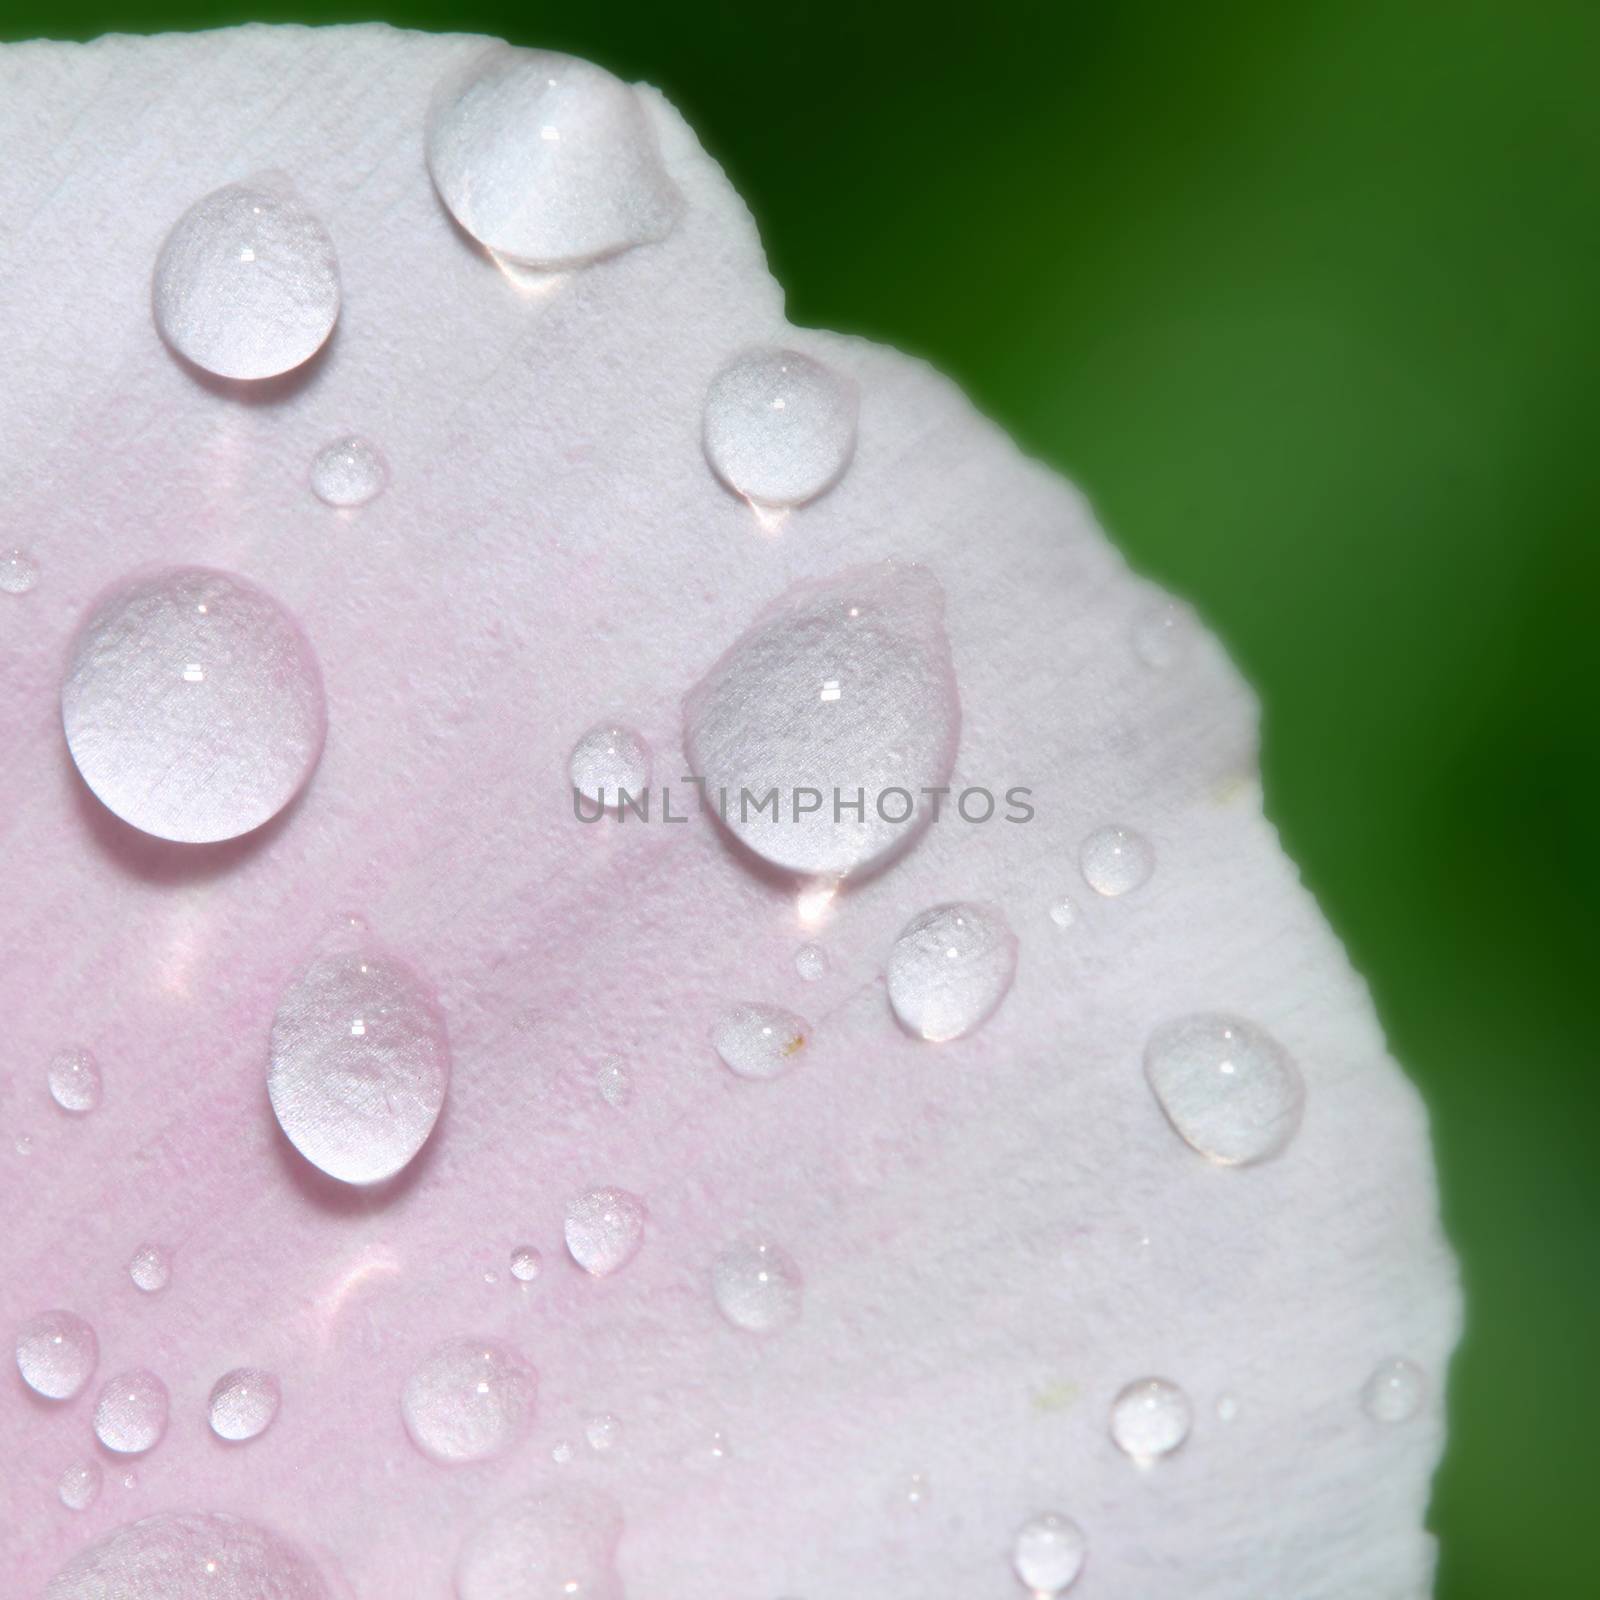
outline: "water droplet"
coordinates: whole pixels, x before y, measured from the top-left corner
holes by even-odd
[[[1172,601],[1161,601],[1138,617],[1133,626],[1133,644],[1136,655],[1147,666],[1155,670],[1166,670],[1178,664],[1186,655],[1192,644],[1197,625],[1192,611],[1188,606]]]
[[[602,1062],[596,1072],[596,1086],[602,1098],[614,1109],[625,1109],[631,1098],[631,1083],[623,1064],[614,1057]]]
[[[37,1394],[50,1399],[67,1400],[80,1392],[93,1372],[98,1359],[98,1342],[92,1326],[70,1311],[52,1310],[33,1316],[18,1329],[15,1348],[17,1364],[24,1380]]]
[[[782,349],[762,349],[744,353],[718,372],[707,392],[703,425],[705,453],[717,476],[737,494],[762,506],[796,506],[811,500],[838,482],[854,450],[859,400],[855,383],[805,355]]]
[[[570,267],[664,238],[675,226],[684,202],[663,168],[654,133],[634,90],[597,66],[562,54],[495,44],[446,74],[435,89],[427,116],[425,157],[439,196],[460,225],[489,251],[526,265],[550,269]]]
[[[444,1102],[451,1072],[451,1053],[443,1017],[421,976],[399,959],[370,946],[364,950],[318,956],[286,992],[271,1026],[268,1093],[282,1130],[304,1157],[330,1176],[352,1184],[370,1184],[390,1178],[410,1162],[430,1135]]]
[[[102,1088],[101,1072],[95,1056],[85,1048],[67,1048],[56,1053],[49,1062],[48,1081],[50,1093],[60,1107],[72,1113],[88,1113],[100,1104]]]
[[[164,1434],[169,1414],[169,1392],[161,1379],[147,1369],[139,1368],[122,1373],[106,1382],[97,1399],[93,1422],[95,1434],[108,1450],[125,1454],[139,1454],[153,1448]]]
[[[382,455],[372,443],[358,436],[348,436],[336,440],[324,447],[313,458],[310,475],[311,486],[317,497],[330,506],[343,509],[359,507],[369,502],[382,492],[387,482],[387,467]]]
[[[492,1286],[497,1284],[499,1280],[497,1271],[490,1269],[486,1269],[483,1274],[483,1279],[486,1285]]]
[[[564,1484],[505,1504],[472,1532],[462,1546],[455,1577],[458,1600],[621,1600],[622,1589],[614,1562],[625,1524],[619,1504],[603,1492],[575,1484]]]
[[[19,1156],[25,1158],[31,1155],[34,1147],[34,1140],[32,1134],[24,1131],[17,1134],[14,1140],[14,1149]]]
[[[268,1600],[330,1600],[330,1588],[310,1558],[289,1540],[256,1524],[218,1513],[165,1513],[134,1521],[107,1535],[73,1558],[45,1588],[46,1600]]]
[[[39,575],[39,565],[30,555],[19,549],[0,552],[0,593],[15,595],[25,594],[35,588]]]
[[[1070,898],[1063,897],[1052,905],[1049,912],[1052,922],[1059,928],[1065,929],[1073,926],[1076,920],[1076,909]]]
[[[163,245],[155,266],[153,300],[156,324],[165,341],[196,366],[226,379],[260,381],[299,368],[323,346],[332,331],[340,309],[340,273],[332,241],[285,176],[269,172],[246,182],[225,186],[201,198],[176,222]]]
[[[717,1257],[712,1270],[712,1290],[718,1309],[733,1326],[752,1332],[772,1332],[795,1321],[801,1312],[804,1280],[792,1258],[778,1246],[760,1240],[736,1244]]]
[[[906,1481],[903,1498],[905,1507],[914,1512],[921,1512],[931,1500],[931,1490],[929,1480],[926,1474],[921,1472],[913,1472]]]
[[[1140,888],[1151,876],[1155,863],[1154,852],[1148,841],[1135,832],[1119,826],[1107,826],[1092,832],[1083,841],[1080,852],[1080,867],[1085,880],[1096,893],[1109,898],[1124,895]]]
[[[570,756],[569,771],[571,784],[586,800],[614,807],[621,807],[623,793],[636,800],[646,792],[651,771],[651,751],[643,737],[625,726],[607,723],[592,727],[579,739]]]
[[[557,1441],[553,1446],[551,1452],[552,1460],[558,1464],[567,1464],[573,1459],[575,1451],[572,1443],[568,1440],[563,1439]]]
[[[713,1047],[726,1065],[739,1076],[749,1079],[769,1079],[779,1076],[791,1066],[809,1038],[810,1026],[802,1017],[777,1007],[748,1001],[730,1007],[716,1022],[711,1033]]]
[[[1238,1403],[1236,1398],[1229,1393],[1218,1397],[1215,1407],[1215,1412],[1218,1419],[1223,1422],[1231,1422],[1236,1419],[1238,1412]]]
[[[895,1015],[908,1032],[930,1041],[943,1042],[969,1035],[995,1011],[1010,988],[1016,969],[1017,940],[1003,916],[994,908],[968,903],[935,906],[913,918],[896,940],[887,970],[888,996]]]
[[[800,946],[795,955],[795,968],[801,978],[809,982],[818,981],[827,975],[831,968],[830,960],[824,947],[815,943],[808,943]]]
[[[1277,1042],[1257,1026],[1233,1017],[1202,1014],[1178,1019],[1156,1028],[1145,1050],[1146,1077],[1165,1115],[1182,1138],[1203,1155],[1222,1165],[1239,1165],[1262,1161],[1282,1150],[1298,1130],[1305,1092],[1295,1064]]]
[[[1087,1547],[1083,1532],[1076,1523],[1058,1513],[1047,1513],[1031,1519],[1017,1534],[1012,1555],[1014,1569],[1022,1584],[1039,1600],[1050,1600],[1066,1591],[1076,1580],[1083,1568]]]
[[[129,1262],[130,1277],[137,1288],[146,1293],[155,1293],[165,1288],[169,1282],[171,1269],[169,1255],[159,1246],[147,1243],[137,1250]]]
[[[1113,1440],[1125,1453],[1142,1463],[1148,1463],[1179,1448],[1188,1436],[1192,1419],[1190,1402],[1181,1388],[1165,1379],[1147,1378],[1130,1383],[1117,1396],[1111,1408],[1110,1429]]]
[[[96,1461],[88,1460],[70,1465],[64,1470],[58,1482],[58,1494],[62,1504],[72,1510],[83,1511],[93,1504],[100,1492],[103,1480],[102,1469]]]
[[[1426,1381],[1422,1372],[1415,1364],[1402,1358],[1392,1358],[1381,1362],[1368,1379],[1362,1391],[1362,1405],[1368,1416],[1377,1421],[1388,1424],[1404,1422],[1416,1416],[1422,1407],[1426,1392]]]
[[[601,1188],[585,1192],[568,1203],[564,1229],[567,1247],[576,1263],[596,1278],[614,1273],[632,1260],[642,1244],[646,1211],[643,1201],[621,1189]]]
[[[621,1422],[616,1416],[606,1413],[591,1418],[585,1426],[585,1435],[589,1445],[595,1452],[605,1452],[614,1448],[621,1437]]]
[[[685,747],[691,768],[733,836],[756,854],[787,871],[818,878],[841,878],[904,849],[931,816],[953,768],[961,712],[943,620],[943,591],[926,569],[887,562],[795,586],[762,613],[685,700]]]
[[[420,1362],[406,1382],[401,1399],[402,1416],[410,1436],[423,1453],[446,1465],[498,1457],[521,1441],[533,1422],[538,1380],[536,1370],[516,1351],[492,1339],[454,1338],[439,1344]]]
[[[244,1441],[257,1437],[274,1421],[281,1404],[281,1389],[279,1381],[273,1373],[258,1368],[244,1367],[231,1370],[217,1380],[209,1395],[208,1418],[211,1429],[220,1438],[231,1441]]]
[[[511,1271],[514,1278],[520,1282],[526,1283],[535,1280],[542,1270],[542,1255],[535,1247],[524,1245],[514,1250],[511,1257]]]
[[[144,571],[122,582],[94,605],[76,635],[61,697],[63,724],[73,760],[91,790],[117,817],[149,834],[180,842],[212,842],[248,833],[279,813],[304,785],[323,748],[325,709],[320,671],[309,643],[294,620],[267,593],[240,577],[203,568],[175,567]]]

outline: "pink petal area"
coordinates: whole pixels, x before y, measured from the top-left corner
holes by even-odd
[[[669,105],[643,97],[686,211],[671,236],[555,281],[503,274],[453,228],[427,180],[420,131],[434,80],[481,45],[372,27],[16,46],[0,51],[0,263],[10,314],[0,412],[8,525],[41,567],[32,593],[0,596],[0,986],[8,1026],[0,1104],[1,1327],[59,1306],[94,1323],[103,1375],[149,1367],[172,1392],[167,1437],[77,1514],[56,1499],[61,1470],[90,1453],[95,1384],[65,1403],[0,1388],[0,1516],[10,1592],[32,1597],[89,1540],[155,1511],[227,1512],[287,1535],[356,1600],[449,1595],[461,1544],[496,1509],[564,1482],[593,1487],[622,1509],[616,1573],[634,1598],[1009,1596],[1016,1530],[1054,1511],[1085,1531],[1085,1600],[1425,1594],[1432,1554],[1421,1525],[1459,1313],[1453,1263],[1439,1231],[1424,1108],[1387,1054],[1365,993],[1259,812],[1253,703],[1214,643],[1199,636],[1179,671],[1152,670],[1133,645],[1151,603],[1070,489],[1019,453],[926,366],[862,342],[788,328],[747,212]],[[964,716],[954,784],[1033,789],[1031,823],[941,821],[883,873],[826,901],[750,867],[714,823],[575,822],[567,756],[586,727],[622,711],[654,747],[657,785],[681,772],[680,705],[703,671],[790,585],[894,558],[938,577]],[[94,594],[149,561],[203,563],[260,582],[304,625],[325,678],[328,742],[305,793],[259,833],[220,846],[170,846],[128,830],[85,792],[63,748],[56,695],[69,638]],[[448,1101],[427,1145],[388,1185],[353,1190],[314,1171],[280,1135],[265,1096],[267,1036],[283,990],[336,917],[353,910],[437,988],[455,1059]],[[263,168],[287,171],[336,242],[345,296],[338,332],[307,370],[249,392],[199,378],[168,354],[150,322],[150,269],[170,224],[200,194]],[[837,487],[773,527],[723,489],[700,448],[705,387],[735,351],[767,343],[812,352],[860,386],[860,439]],[[1143,1079],[1145,1041],[1170,1018],[1205,1011],[1250,1017],[1294,1057],[1306,1081],[1305,1121],[1284,1153],[1249,1169],[1212,1166],[1175,1136]],[[888,1012],[882,974],[896,934],[926,906],[970,900],[999,906],[1021,940],[1015,985],[983,1028],[946,1046],[909,1038]],[[538,1407],[527,1441],[498,1460],[443,1467],[407,1442],[398,1396],[421,1356],[461,1335],[506,1343],[538,1369]],[[754,1236],[786,1251],[805,1281],[800,1317],[759,1339],[718,1315],[710,1275],[723,1249]],[[717,1016],[751,993],[811,1020],[804,1067],[767,1083],[736,1079],[706,1043]],[[583,1274],[561,1243],[568,1200],[599,1185],[641,1196],[650,1218],[639,1254],[609,1278]],[[1142,1473],[1110,1441],[1108,1408],[1128,1382],[1156,1373],[1182,1386],[1196,1410],[1185,1446]],[[382,449],[390,485],[358,511],[332,511],[306,487],[315,452],[355,431]],[[211,1384],[238,1365],[278,1375],[283,1409],[259,1439],[227,1444],[205,1425]],[[1080,894],[1079,845],[1110,818],[1152,841],[1157,865],[1136,895]],[[105,1079],[100,1108],[71,1118],[49,1100],[46,1063],[65,1044],[92,1049]],[[1360,1405],[1368,1375],[1397,1356],[1428,1376],[1420,1415],[1378,1427]],[[168,1288],[141,1295],[127,1263],[152,1238],[172,1253]],[[633,1095],[619,1110],[595,1086],[608,1056],[625,1062]],[[621,1419],[615,1448],[591,1452],[584,1424],[603,1412]],[[831,969],[805,983],[794,952],[821,942]],[[527,1285],[507,1270],[520,1244],[546,1262]],[[1081,906],[1069,929],[1049,917],[1066,892]]]

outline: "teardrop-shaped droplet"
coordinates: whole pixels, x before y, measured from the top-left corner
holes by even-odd
[[[281,1404],[281,1386],[275,1374],[259,1368],[244,1367],[231,1370],[218,1379],[211,1390],[208,1403],[208,1421],[213,1432],[220,1438],[231,1441],[245,1441],[257,1437],[274,1421]]]
[[[683,199],[663,168],[655,134],[634,89],[593,64],[557,53],[495,44],[446,74],[435,89],[427,116],[425,157],[439,196],[460,225],[491,253],[544,270],[567,268],[666,237],[682,211]]]
[[[788,1070],[805,1046],[811,1030],[807,1022],[795,1014],[778,1007],[756,1002],[743,1002],[731,1007],[718,1019],[712,1030],[712,1045],[725,1064],[737,1075],[751,1079],[771,1079]]]
[[[313,458],[310,474],[311,487],[318,498],[332,507],[344,509],[359,507],[371,501],[381,493],[387,483],[387,466],[383,456],[371,442],[358,436],[347,436],[336,440],[321,449]]]
[[[632,1260],[642,1244],[646,1212],[642,1200],[617,1188],[591,1189],[568,1202],[564,1230],[566,1245],[575,1262],[592,1276],[601,1277],[615,1272]]]
[[[166,1429],[169,1410],[169,1396],[165,1383],[148,1369],[138,1368],[119,1374],[106,1382],[97,1399],[93,1422],[95,1434],[108,1450],[125,1454],[136,1454],[148,1451],[160,1441]]]
[[[63,1400],[78,1395],[92,1374],[98,1359],[98,1340],[92,1327],[78,1315],[64,1310],[51,1310],[32,1317],[18,1329],[15,1346],[16,1363],[23,1378],[30,1388],[45,1398]]]
[[[595,1074],[596,1087],[602,1099],[615,1110],[624,1110],[632,1098],[632,1086],[627,1070],[620,1060],[609,1058],[601,1063]]]
[[[371,947],[335,952],[318,957],[285,993],[271,1029],[268,1093],[281,1128],[300,1153],[324,1172],[346,1183],[371,1184],[391,1177],[410,1162],[430,1135],[443,1104],[450,1079],[451,1054],[443,1016],[422,977],[399,958]]]
[[[277,376],[301,366],[321,348],[333,330],[340,308],[340,271],[331,239],[284,174],[271,173],[218,189],[196,202],[174,225],[159,254],[154,273],[153,302],[156,324],[164,339],[183,356],[205,371],[232,380],[259,380]]]
[[[643,737],[628,727],[613,723],[603,723],[590,728],[575,744],[569,760],[569,774],[572,785],[585,799],[610,807],[621,806],[625,796],[636,800],[646,793],[651,771],[651,750]]]
[[[1148,1463],[1179,1448],[1188,1436],[1192,1420],[1192,1408],[1184,1391],[1177,1385],[1161,1378],[1147,1378],[1130,1383],[1116,1397],[1111,1407],[1110,1429],[1114,1442],[1129,1456],[1142,1463]]]
[[[330,1600],[331,1589],[311,1559],[292,1542],[257,1524],[218,1513],[164,1513],[127,1524],[96,1542],[70,1561],[45,1588],[43,1600]]]
[[[733,1326],[759,1334],[775,1331],[797,1320],[803,1301],[803,1278],[793,1259],[782,1248],[765,1241],[746,1241],[726,1249],[716,1258],[712,1273],[713,1296],[720,1312]]]
[[[1012,1555],[1013,1565],[1020,1582],[1039,1600],[1054,1600],[1074,1583],[1084,1567],[1087,1543],[1081,1528],[1073,1521],[1057,1513],[1047,1513],[1029,1520],[1016,1535]]]
[[[1085,880],[1096,893],[1109,898],[1118,897],[1136,890],[1148,881],[1154,869],[1155,859],[1153,848],[1143,836],[1131,830],[1115,825],[1098,829],[1084,839],[1080,852],[1080,866]]]
[[[79,1046],[58,1051],[51,1059],[48,1070],[48,1086],[53,1099],[66,1111],[82,1114],[92,1111],[99,1105],[102,1091],[102,1077],[97,1058],[88,1050]]]
[[[21,549],[0,551],[0,594],[19,595],[27,593],[35,587],[39,576],[39,565],[33,557]]]
[[[69,752],[88,786],[122,821],[160,838],[189,843],[223,840],[250,832],[280,812],[302,787],[321,753],[326,725],[321,673],[309,643],[295,621],[270,595],[240,577],[204,568],[173,567],[144,571],[117,585],[94,605],[76,635],[60,700]]]
[[[62,1473],[58,1483],[58,1495],[61,1503],[69,1509],[80,1511],[87,1509],[98,1498],[103,1482],[103,1473],[98,1461],[86,1460],[68,1466]]]
[[[1251,1023],[1224,1015],[1202,1014],[1179,1018],[1156,1029],[1145,1050],[1145,1074],[1158,1102],[1177,1133],[1197,1151],[1221,1165],[1240,1165],[1261,1161],[1281,1151],[1295,1134],[1301,1119],[1305,1092],[1300,1074],[1287,1053],[1268,1033]]]
[[[915,916],[898,937],[889,960],[887,976],[889,1001],[898,1019],[910,1033],[933,1042],[951,1041],[971,1033],[993,1014],[1009,990],[1016,970],[1017,940],[1003,916],[996,908],[969,903],[936,906]]]
[[[812,358],[788,349],[762,349],[745,352],[717,373],[707,392],[703,424],[705,454],[718,477],[737,494],[762,506],[797,506],[813,499],[835,484],[847,467],[855,445],[859,398],[856,383]]]
[[[170,1280],[171,1266],[167,1252],[159,1245],[147,1244],[138,1248],[129,1262],[130,1277],[137,1288],[145,1293],[156,1293],[165,1288]]]
[[[798,584],[765,610],[685,700],[686,750],[692,771],[704,783],[708,801],[741,844],[783,869],[808,876],[839,878],[877,863],[908,844],[933,813],[927,792],[947,785],[959,737],[960,705],[943,620],[943,592],[926,569],[889,562],[845,571],[828,580]]]
[[[512,1276],[519,1282],[526,1283],[537,1279],[542,1269],[542,1255],[535,1247],[525,1245],[516,1248],[512,1254],[510,1264]]]
[[[622,1600],[622,1587],[614,1564],[625,1526],[620,1506],[609,1495],[574,1483],[520,1498],[498,1509],[468,1536],[459,1555],[455,1581],[458,1600]]]
[[[1420,1368],[1404,1358],[1392,1358],[1381,1362],[1368,1379],[1362,1391],[1362,1405],[1368,1416],[1382,1423],[1397,1423],[1409,1420],[1419,1413],[1426,1395],[1426,1380]]]
[[[532,1425],[539,1381],[535,1370],[518,1352],[493,1339],[453,1338],[438,1345],[416,1366],[404,1387],[400,1404],[405,1425],[413,1441],[426,1455],[446,1465],[499,1457],[522,1440]]]

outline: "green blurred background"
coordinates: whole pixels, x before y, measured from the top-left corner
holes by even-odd
[[[579,53],[667,91],[752,205],[796,321],[862,332],[932,358],[1029,448],[1081,482],[1135,565],[1195,599],[1263,694],[1268,807],[1373,989],[1393,1043],[1431,1104],[1449,1229],[1464,1261],[1470,1326],[1451,1379],[1452,1436],[1431,1515],[1442,1542],[1440,1600],[1591,1600],[1600,1595],[1600,1480],[1591,1443],[1600,1427],[1600,1164],[1596,1160],[1600,849],[1596,841],[1600,442],[1593,399],[1600,359],[1600,5],[1468,0],[1259,0],[1239,6],[1084,3],[896,6],[595,0],[529,4],[294,1],[233,9],[129,0],[0,3],[0,34],[76,37],[244,20],[359,21],[483,31]]]

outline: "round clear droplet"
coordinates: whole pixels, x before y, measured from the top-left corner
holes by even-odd
[[[1010,987],[1016,970],[1017,940],[1003,916],[995,908],[968,903],[935,906],[915,917],[898,936],[890,957],[887,974],[889,1001],[900,1023],[913,1035],[934,1042],[950,1041],[972,1033],[997,1009]]]
[[[719,1311],[733,1326],[756,1333],[771,1333],[797,1320],[802,1309],[803,1279],[793,1259],[779,1247],[763,1240],[735,1244],[717,1257],[712,1270],[713,1295]]]
[[[47,1399],[67,1400],[80,1392],[94,1371],[98,1358],[98,1342],[93,1329],[84,1319],[66,1310],[51,1310],[34,1316],[21,1325],[16,1335],[15,1354],[19,1371],[30,1388]]]
[[[227,1441],[245,1441],[257,1437],[274,1421],[281,1404],[281,1386],[275,1374],[259,1368],[244,1367],[230,1370],[217,1380],[210,1393],[208,1404],[208,1420],[213,1433]]]
[[[642,1244],[646,1212],[643,1202],[633,1195],[614,1187],[589,1190],[567,1203],[564,1232],[566,1245],[574,1261],[592,1276],[603,1277],[617,1271],[633,1259]]]
[[[1051,920],[1058,928],[1067,929],[1074,925],[1077,919],[1076,909],[1070,898],[1064,897],[1052,904],[1049,913]]]
[[[1144,1062],[1146,1077],[1165,1115],[1182,1138],[1207,1158],[1224,1165],[1243,1165],[1267,1159],[1285,1148],[1300,1125],[1305,1091],[1295,1063],[1273,1038],[1254,1024],[1226,1015],[1202,1014],[1177,1019],[1156,1029],[1147,1045]]]
[[[1014,1542],[1012,1556],[1014,1569],[1021,1583],[1039,1600],[1054,1600],[1074,1583],[1083,1569],[1088,1544],[1081,1529],[1075,1522],[1057,1513],[1047,1513],[1032,1519],[1020,1529]]]
[[[824,947],[814,942],[800,945],[795,954],[795,967],[799,977],[808,982],[815,982],[826,976],[831,969],[831,962]]]
[[[725,1064],[739,1076],[750,1079],[771,1079],[788,1070],[804,1047],[810,1034],[810,1025],[800,1017],[779,1007],[748,1001],[730,1007],[716,1022],[712,1031],[712,1045]]]
[[[137,1288],[146,1293],[155,1293],[164,1289],[170,1280],[171,1268],[170,1257],[162,1247],[152,1244],[147,1244],[138,1248],[129,1262],[130,1277]]]
[[[533,1424],[538,1380],[536,1371],[519,1353],[493,1339],[455,1338],[439,1344],[418,1364],[405,1384],[401,1400],[402,1415],[410,1437],[423,1453],[444,1464],[457,1464],[500,1456],[521,1441]]]
[[[643,737],[628,727],[607,722],[591,728],[578,740],[571,753],[569,764],[570,782],[582,797],[599,805],[619,808],[627,797],[636,800],[646,794],[651,770],[651,751]]]
[[[189,843],[210,842],[247,834],[279,813],[302,787],[321,753],[325,729],[324,695],[318,662],[298,625],[269,594],[240,577],[200,567],[175,567],[144,571],[116,586],[95,604],[76,634],[60,699],[68,748],[84,780],[102,803],[125,822],[159,838]]]
[[[51,1059],[48,1069],[48,1087],[53,1098],[62,1109],[79,1114],[90,1112],[99,1105],[102,1092],[102,1075],[97,1059],[89,1050],[78,1046],[58,1051]]]
[[[538,1278],[542,1269],[542,1254],[535,1248],[527,1245],[516,1248],[512,1253],[510,1263],[511,1273],[516,1280],[523,1283],[531,1282]]]
[[[344,509],[362,506],[378,496],[387,484],[387,466],[383,456],[372,442],[357,436],[345,436],[321,448],[313,458],[310,474],[311,487],[318,498],[332,507]]]
[[[103,1473],[99,1464],[91,1459],[69,1465],[58,1480],[58,1493],[61,1503],[70,1510],[85,1511],[98,1498],[103,1482]]]
[[[591,1449],[602,1454],[615,1448],[621,1437],[621,1420],[608,1412],[591,1417],[585,1426],[585,1436]]]
[[[614,1564],[624,1525],[621,1507],[609,1495],[577,1484],[564,1484],[501,1506],[469,1534],[461,1550],[454,1579],[459,1600],[621,1600],[623,1590]]]
[[[139,1368],[122,1373],[106,1382],[97,1399],[93,1422],[95,1434],[106,1449],[123,1454],[138,1454],[148,1451],[160,1441],[166,1429],[169,1410],[168,1390],[162,1380],[147,1369]]]
[[[1419,1414],[1426,1396],[1426,1380],[1420,1368],[1404,1358],[1391,1358],[1380,1363],[1368,1379],[1362,1391],[1362,1405],[1368,1416],[1387,1425],[1407,1421]]]
[[[1124,895],[1139,888],[1148,881],[1154,869],[1155,859],[1153,848],[1142,835],[1120,826],[1106,826],[1085,837],[1080,850],[1080,867],[1085,880],[1096,893],[1109,898]]]
[[[1135,621],[1132,634],[1134,650],[1140,661],[1153,670],[1164,671],[1177,666],[1189,652],[1197,629],[1195,618],[1189,607],[1175,601],[1161,601],[1141,614]]]
[[[1130,1383],[1116,1397],[1111,1407],[1110,1430],[1114,1442],[1129,1456],[1142,1463],[1151,1462],[1178,1449],[1188,1436],[1192,1421],[1192,1408],[1183,1390],[1175,1384],[1161,1378],[1147,1378]]]
[[[40,570],[38,564],[31,555],[19,549],[14,549],[0,552],[0,593],[15,595],[25,594],[36,586]]]
[[[597,1089],[602,1099],[614,1109],[622,1110],[629,1104],[632,1096],[631,1080],[622,1062],[615,1058],[608,1058],[596,1069],[595,1080]]]

